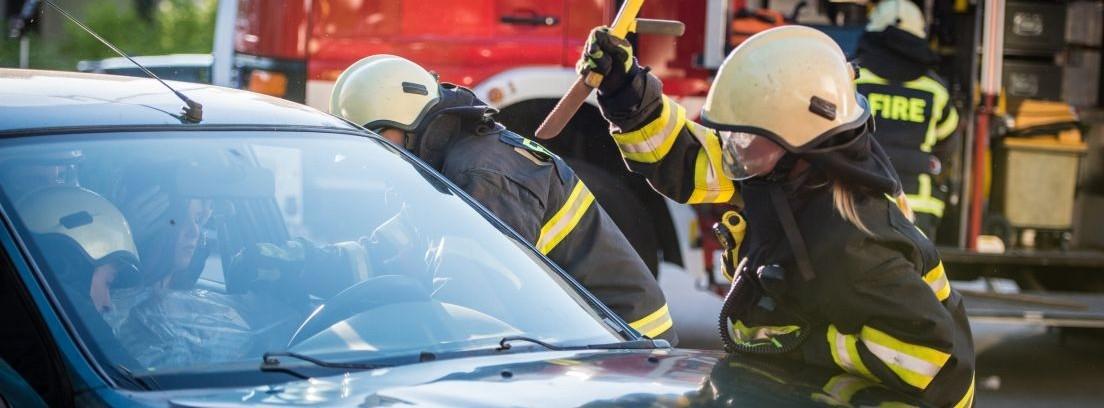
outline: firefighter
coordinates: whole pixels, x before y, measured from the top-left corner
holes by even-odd
[[[924,14],[911,0],[882,0],[871,12],[866,31],[860,39],[856,57],[861,69],[856,83],[859,91],[869,102],[871,113],[877,121],[876,139],[885,149],[899,175],[910,206],[915,213],[915,223],[932,240],[944,211],[944,193],[938,181],[943,169],[941,157],[948,157],[951,137],[958,127],[959,118],[948,91],[941,78],[929,69],[938,60],[926,42]]]
[[[883,151],[871,136],[873,122],[865,99],[854,90],[854,70],[836,44],[823,33],[807,27],[791,26],[767,30],[747,40],[729,55],[717,74],[701,114],[701,125],[687,119],[686,110],[663,95],[660,81],[634,62],[631,46],[600,29],[593,32],[578,67],[606,74],[599,88],[598,101],[629,169],[645,176],[658,191],[679,202],[731,202],[738,191],[746,218],[746,238],[738,246],[739,255],[725,266],[735,278],[721,312],[721,336],[729,352],[782,356],[815,365],[834,367],[876,381],[939,406],[970,406],[973,395],[974,356],[971,335],[960,295],[951,288],[934,246],[909,221],[895,198],[901,187]]]
[[[412,152],[459,186],[570,274],[639,332],[649,337],[668,339],[673,345],[677,339],[665,299],[654,277],[621,232],[595,200],[591,192],[562,160],[537,143],[509,131],[491,118],[496,112],[467,89],[447,83],[439,84],[434,76],[413,62],[396,56],[378,55],[357,61],[338,78],[331,99],[331,112],[377,133]]]

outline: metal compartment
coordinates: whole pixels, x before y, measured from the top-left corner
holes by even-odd
[[[1059,52],[1065,44],[1067,10],[1065,4],[1043,2],[1013,1],[1007,3],[1005,11],[1005,20],[1004,47],[1006,53],[1015,54],[1047,54]]]
[[[1038,99],[1056,101],[1062,101],[1063,81],[1063,68],[1051,63],[1006,59],[1004,63],[1002,84],[1009,99]]]

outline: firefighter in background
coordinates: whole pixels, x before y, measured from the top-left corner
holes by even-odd
[[[730,54],[718,72],[701,113],[702,125],[687,120],[685,110],[662,94],[662,83],[634,61],[630,44],[610,36],[605,28],[594,30],[578,67],[606,74],[597,98],[628,168],[644,176],[661,193],[679,202],[729,202],[738,191],[745,205],[746,237],[725,267],[736,277],[721,311],[721,332],[727,351],[780,356],[816,365],[834,367],[916,396],[935,406],[970,406],[973,398],[974,354],[971,335],[960,295],[951,288],[935,247],[911,224],[896,200],[901,187],[883,150],[871,137],[873,123],[865,98],[855,92],[853,69],[834,40],[809,27],[789,26],[767,30],[750,38]]]
[[[919,8],[910,0],[881,0],[871,12],[866,31],[860,40],[856,56],[861,69],[859,77],[856,82],[858,90],[869,101],[871,113],[877,122],[875,137],[885,149],[899,175],[910,206],[915,214],[915,224],[932,240],[943,215],[945,193],[937,181],[943,169],[941,157],[948,157],[952,143],[947,143],[958,127],[959,118],[944,82],[929,69],[938,59],[926,41],[924,16]]]
[[[675,344],[677,339],[667,304],[655,278],[625,237],[595,200],[593,194],[561,159],[540,145],[506,129],[492,119],[495,110],[476,97],[470,90],[450,84],[439,84],[434,76],[413,62],[396,56],[376,55],[354,63],[337,80],[330,104],[331,112],[377,133],[412,152],[468,193],[571,275],[640,333],[652,338],[663,338]]]

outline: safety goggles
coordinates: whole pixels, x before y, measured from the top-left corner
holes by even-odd
[[[765,137],[750,133],[726,130],[718,131],[722,144],[722,158],[723,170],[726,177],[739,181],[769,174],[781,158],[785,155],[786,151],[782,146]]]

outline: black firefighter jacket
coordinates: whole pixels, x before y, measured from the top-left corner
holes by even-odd
[[[833,367],[921,397],[925,402],[938,406],[971,406],[974,392],[974,356],[971,336],[960,295],[951,288],[935,247],[907,220],[891,199],[868,199],[860,201],[859,212],[874,235],[870,237],[837,215],[832,206],[831,191],[821,188],[792,204],[794,215],[815,267],[815,279],[793,285],[787,298],[778,300],[805,315],[800,330],[810,331],[801,345],[788,355],[811,364]],[[645,176],[656,190],[678,202],[732,202],[738,186],[722,175],[720,141],[715,132],[686,119],[684,109],[663,95],[660,80],[641,69],[625,87],[609,95],[598,95],[603,114],[612,123],[612,133],[630,170]],[[778,245],[781,227],[775,217],[761,217],[748,212],[748,233],[740,252],[786,250],[787,244]],[[734,323],[741,323],[745,330],[761,332],[763,321],[729,322],[727,329],[732,331]],[[797,322],[766,322],[773,327],[789,327]],[[788,271],[798,270],[792,261],[781,265]],[[759,265],[748,265],[754,271]]]
[[[622,233],[596,201],[592,193],[563,161],[536,143],[507,130],[498,125],[496,129],[483,133],[465,132],[451,135],[439,169],[441,173],[477,200],[568,273],[640,333],[653,338],[663,338],[677,345],[677,338],[667,304],[656,280]]]
[[[924,40],[895,27],[889,27],[885,31],[863,33],[856,56],[861,69],[856,83],[858,91],[866,97],[877,126],[875,137],[885,149],[899,175],[910,206],[914,211],[942,218],[945,205],[937,188],[933,189],[933,177],[942,173],[942,165],[937,156],[947,156],[948,141],[958,128],[959,118],[948,91],[941,78],[929,69],[938,59]]]

